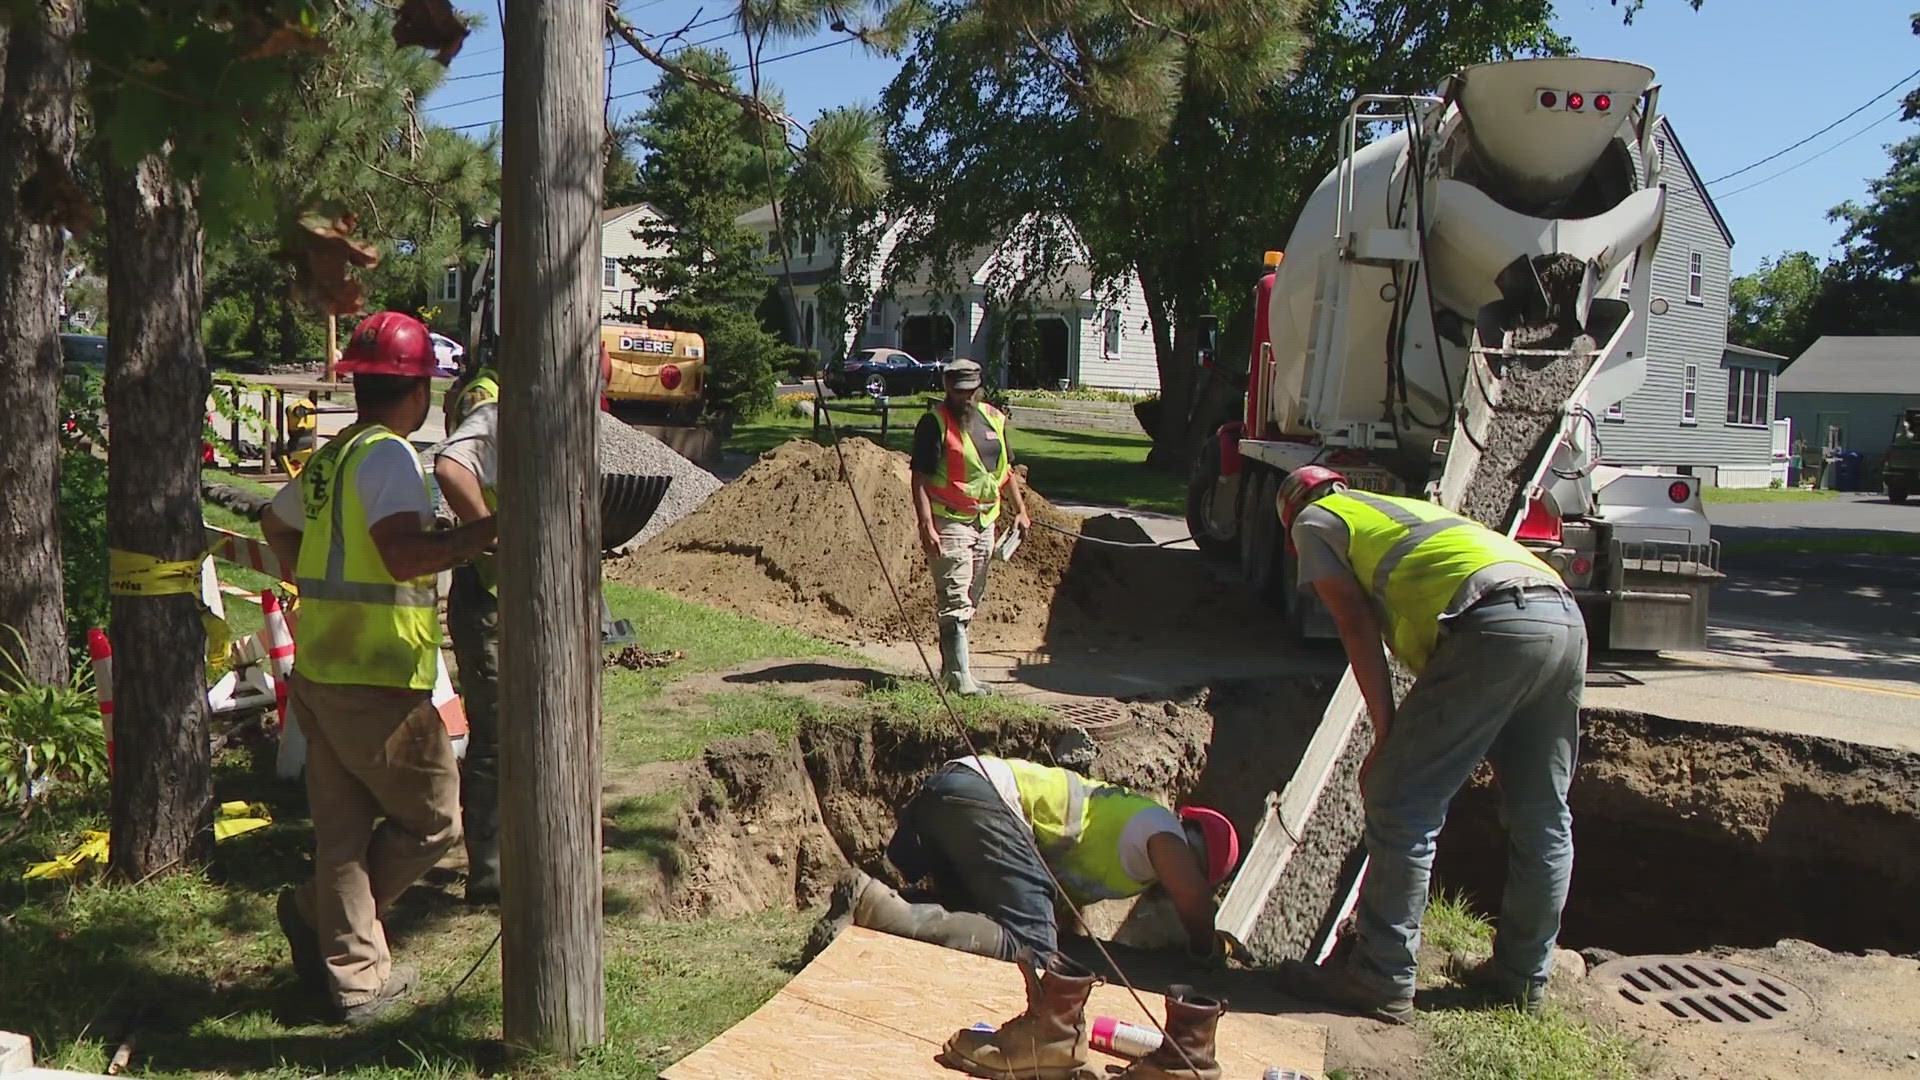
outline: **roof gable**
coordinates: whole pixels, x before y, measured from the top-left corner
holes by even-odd
[[[1734,246],[1735,240],[1725,220],[1668,119],[1662,115],[1660,122],[1660,132],[1674,151],[1677,158],[1729,247]]]
[[[1781,374],[1777,388],[1782,392],[1897,394],[1920,398],[1920,336],[1850,336],[1828,335],[1821,337]]]
[[[602,208],[600,220],[603,228],[613,225],[630,218],[644,214],[658,219],[661,215],[650,203],[639,203],[620,207]]]

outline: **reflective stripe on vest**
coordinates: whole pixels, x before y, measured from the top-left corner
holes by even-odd
[[[982,759],[987,762],[1002,761],[1011,773],[1020,798],[1021,810],[1032,830],[1043,856],[1075,903],[1134,896],[1153,882],[1136,880],[1127,873],[1119,847],[1127,824],[1141,811],[1158,807],[1158,802],[1120,786],[1086,778],[1070,770],[1014,759]]]
[[[405,440],[382,426],[351,427],[316,453],[300,476],[305,526],[295,580],[301,597],[299,672],[315,683],[431,690],[435,683],[440,636],[435,581],[431,575],[400,583],[389,574],[370,534],[355,475],[367,451],[384,440]]]
[[[481,368],[466,386],[460,389],[451,412],[451,424],[456,427],[476,408],[489,403],[497,403],[499,396],[498,374],[492,368]]]
[[[1342,518],[1349,530],[1349,561],[1361,585],[1381,613],[1387,643],[1398,658],[1416,673],[1423,669],[1438,642],[1439,621],[1463,585],[1478,571],[1500,564],[1522,564],[1559,581],[1555,571],[1520,544],[1430,502],[1349,490],[1324,497],[1315,504]]]
[[[975,404],[1000,443],[1001,453],[995,470],[989,474],[963,422],[943,402],[934,407],[942,428],[943,451],[939,467],[927,489],[935,514],[951,519],[970,522],[977,519],[982,526],[994,523],[1000,512],[1000,491],[1011,471],[1010,455],[1006,444],[1004,415],[983,402]]]

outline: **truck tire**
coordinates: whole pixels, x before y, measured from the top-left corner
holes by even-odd
[[[1223,563],[1232,561],[1239,553],[1241,519],[1236,507],[1220,508],[1215,505],[1221,489],[1219,440],[1209,436],[1203,440],[1188,481],[1186,496],[1186,524],[1197,547],[1208,560]]]
[[[1240,529],[1240,564],[1243,581],[1256,596],[1268,601],[1284,601],[1285,588],[1284,547],[1280,537],[1280,525],[1274,508],[1280,482],[1279,477],[1263,469],[1246,477],[1247,493]]]
[[[1908,482],[1904,477],[1898,480],[1889,478],[1886,483],[1887,494],[1891,503],[1896,504],[1905,504],[1908,500],[1911,491]]]

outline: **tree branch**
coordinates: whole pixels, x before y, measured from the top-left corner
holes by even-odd
[[[608,2],[609,23],[615,33],[643,58],[660,69],[702,89],[731,101],[763,122],[803,136],[808,129],[797,119],[775,109],[756,97],[741,93],[709,75],[675,62],[662,53],[648,46],[641,35],[619,18],[617,5]],[[784,141],[797,154],[802,152],[800,145],[787,136]]]

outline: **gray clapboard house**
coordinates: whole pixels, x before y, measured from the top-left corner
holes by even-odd
[[[1728,343],[1727,332],[1732,235],[1670,124],[1663,120],[1654,140],[1668,197],[1665,226],[1650,267],[1633,266],[1632,273],[1652,273],[1653,312],[1649,312],[1645,383],[1618,404],[1594,403],[1607,464],[1655,467],[1699,476],[1704,484],[1728,487],[1765,487],[1776,477],[1784,479],[1784,458],[1771,430],[1773,382],[1786,358]]]
[[[1815,457],[1827,450],[1859,450],[1873,466],[1891,441],[1896,419],[1904,410],[1920,408],[1920,336],[1822,336],[1789,366],[1778,382],[1778,415],[1793,422],[1793,439]]]

